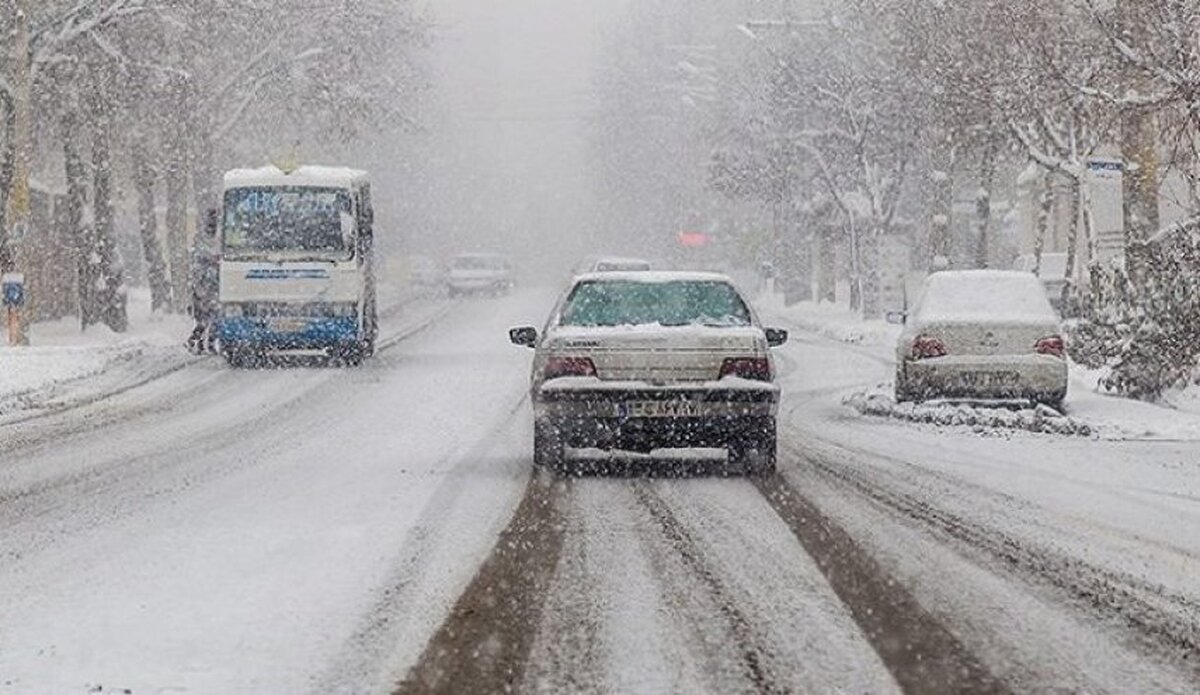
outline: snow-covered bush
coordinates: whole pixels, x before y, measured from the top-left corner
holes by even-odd
[[[1092,268],[1091,293],[1082,303],[1082,317],[1069,327],[1071,357],[1090,368],[1108,368],[1100,383],[1101,387],[1120,394],[1144,400],[1156,400],[1168,389],[1185,385],[1195,378],[1200,355],[1200,236],[1183,230],[1140,248],[1138,267],[1142,268],[1141,278],[1134,279],[1125,268]]]

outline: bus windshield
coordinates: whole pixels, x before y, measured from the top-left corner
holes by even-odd
[[[226,254],[232,256],[256,252],[306,252],[323,255],[345,255],[352,247],[343,229],[342,216],[351,214],[351,197],[346,189],[307,187],[232,188],[226,192],[224,204],[223,243]]]

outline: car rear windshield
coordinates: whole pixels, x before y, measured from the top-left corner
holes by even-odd
[[[603,281],[584,281],[576,286],[567,300],[560,319],[561,325],[590,327],[657,324],[665,326],[699,325],[721,327],[746,326],[752,322],[749,310],[735,289],[727,283],[716,281],[669,281],[665,282]]]
[[[948,273],[944,276],[931,276],[928,288],[917,312],[919,319],[927,322],[948,321],[992,321],[1054,322],[1056,318],[1041,283],[1031,274],[991,274],[980,272],[976,274],[958,276]]]

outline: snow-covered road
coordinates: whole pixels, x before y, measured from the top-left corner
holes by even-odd
[[[322,369],[235,371],[212,359],[102,402],[1,431],[0,476],[0,692],[81,694],[91,687],[128,688],[136,693],[215,692],[295,693],[334,683],[351,693],[372,689],[409,642],[417,651],[503,527],[524,486],[527,422],[521,422],[528,357],[503,341],[512,316],[547,312],[549,298],[536,294],[456,305],[431,328],[396,344],[360,370]],[[414,306],[383,331],[394,335],[438,317],[438,306]]]
[[[1115,442],[1019,433],[996,436],[861,417],[839,403],[844,392],[888,377],[887,355],[801,332],[780,354],[785,393],[780,473],[775,479],[614,477],[563,481],[529,473],[528,353],[505,343],[508,326],[541,321],[552,293],[526,289],[507,299],[414,305],[385,328],[395,343],[361,369],[234,371],[205,360],[101,401],[0,430],[0,693],[69,693],[130,688],[134,693],[495,692],[505,687],[542,692],[888,692],[987,691],[1194,692],[1200,666],[1200,442]]]

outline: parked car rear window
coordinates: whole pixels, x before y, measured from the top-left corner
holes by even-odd
[[[917,315],[923,321],[950,321],[961,320],[984,321],[1055,321],[1056,317],[1049,303],[1042,285],[1032,274],[1012,272],[969,271],[960,273],[949,272],[930,275],[926,292],[920,303]]]
[[[750,311],[735,289],[724,282],[702,281],[638,282],[632,281],[585,281],[576,286],[565,304],[559,323],[569,326],[609,326],[659,324],[665,326],[699,325],[725,327],[751,325]]]

